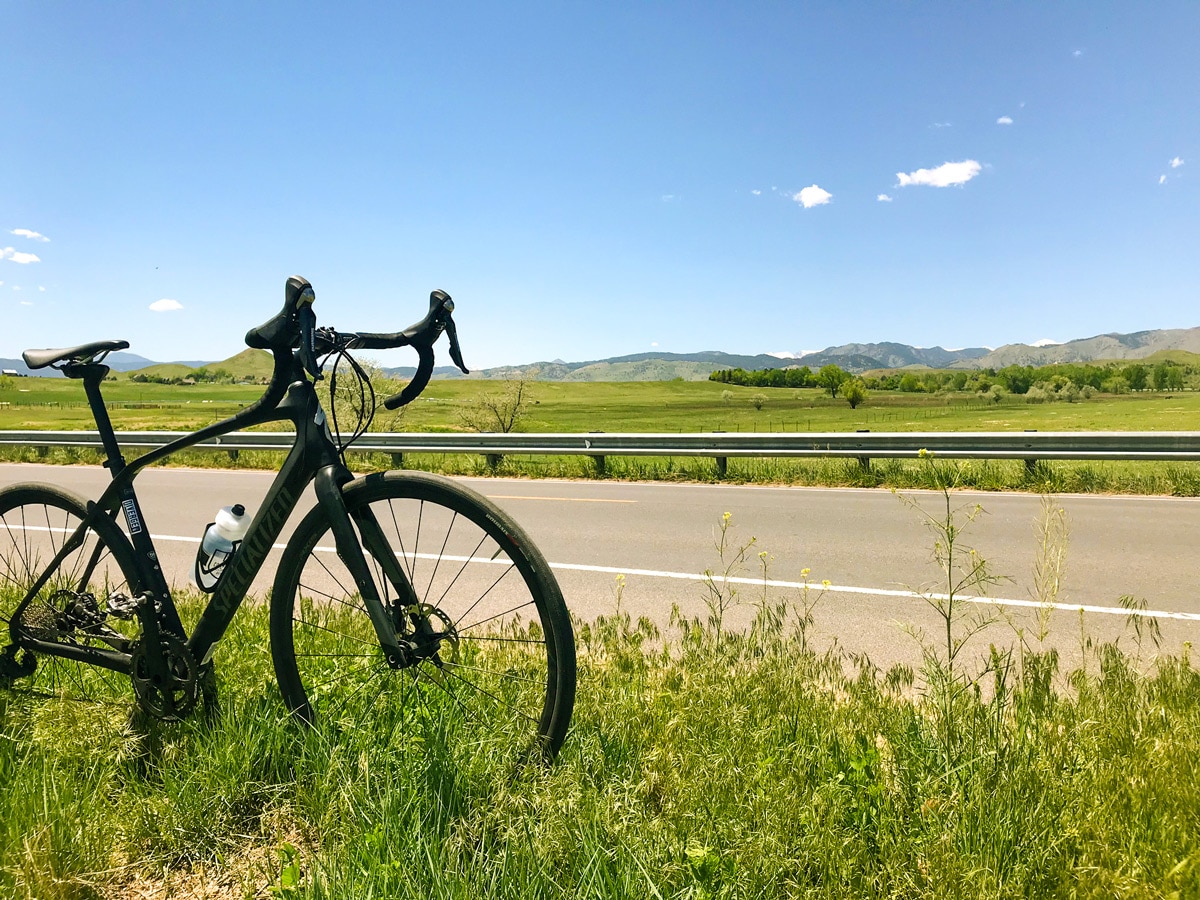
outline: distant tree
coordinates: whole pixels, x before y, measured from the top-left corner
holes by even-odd
[[[1152,380],[1154,389],[1158,391],[1171,390],[1180,390],[1183,386],[1182,370],[1177,366],[1167,363],[1162,363],[1155,366],[1152,372]]]
[[[817,385],[830,393],[831,398],[836,398],[838,391],[845,382],[849,380],[852,376],[836,364],[827,364],[818,371],[816,378]]]
[[[862,379],[854,378],[845,383],[842,389],[844,399],[846,399],[852,409],[856,409],[858,405],[866,399],[868,395]]]
[[[761,410],[767,399],[767,397],[759,392],[750,397],[750,401],[756,410]]]
[[[530,400],[527,381],[520,380],[510,382],[500,391],[487,391],[474,398],[460,414],[460,421],[469,429],[479,432],[492,432],[509,433],[517,430],[518,425],[528,411]]]
[[[1127,382],[1131,390],[1138,391],[1145,390],[1148,382],[1148,372],[1145,366],[1138,364],[1134,364],[1124,368],[1121,373]]]

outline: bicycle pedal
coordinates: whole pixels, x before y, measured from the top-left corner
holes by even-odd
[[[126,621],[133,620],[140,602],[140,598],[130,597],[120,593],[109,594],[106,605],[107,614],[115,618]]]

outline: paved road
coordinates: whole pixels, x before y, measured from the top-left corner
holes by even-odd
[[[623,607],[665,625],[675,603],[687,614],[704,614],[702,571],[722,568],[714,541],[723,512],[732,513],[731,544],[755,541],[739,590],[747,601],[762,595],[758,551],[766,550],[771,593],[792,591],[807,566],[811,583],[831,582],[817,609],[820,633],[883,664],[917,659],[916,644],[903,630],[914,627],[935,635],[939,623],[913,589],[928,588],[938,574],[931,557],[932,537],[921,525],[920,514],[886,491],[873,490],[474,479],[463,480],[508,510],[523,525],[553,565],[572,611],[586,619],[612,610],[617,573],[626,574]],[[1200,499],[1068,496],[1057,498],[1070,518],[1068,566],[1060,600],[1065,608],[1052,616],[1053,639],[1069,663],[1077,657],[1081,625],[1092,637],[1133,641],[1121,597],[1129,594],[1144,602],[1164,634],[1163,649],[1177,651],[1183,642],[1200,637],[1200,600],[1196,598],[1195,549],[1200,540]],[[240,502],[255,510],[268,488],[272,473],[219,470],[152,469],[140,474],[137,483],[149,526],[177,583],[185,582],[200,534],[220,506]],[[1001,604],[977,606],[1029,627],[1039,499],[1034,495],[965,493],[955,496],[956,504],[984,508],[964,537],[1006,580],[988,591]],[[108,474],[100,468],[0,464],[0,486],[22,481],[48,480],[89,497],[100,493]],[[976,642],[1012,643],[1012,625],[998,623]],[[936,514],[940,496],[916,491],[910,495],[924,509]],[[733,622],[744,622],[747,613],[733,613]]]

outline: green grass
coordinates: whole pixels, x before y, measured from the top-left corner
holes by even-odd
[[[532,400],[521,430],[539,432],[850,431],[865,428],[875,431],[1200,430],[1200,392],[1108,395],[1077,403],[1032,404],[1011,397],[997,403],[966,395],[876,394],[856,410],[813,389],[754,389],[703,382],[537,383],[530,385]],[[1044,463],[1031,475],[1020,461],[975,463],[968,474],[971,485],[982,489],[1136,493],[1193,496],[1200,494],[1200,466],[1194,463]],[[104,390],[116,428],[126,430],[193,430],[226,417],[261,396],[262,387],[251,385],[159,385],[106,381]],[[724,479],[731,482],[910,487],[922,485],[924,468],[916,462],[874,460],[870,471],[863,471],[854,461],[730,460]],[[62,379],[14,379],[0,394],[0,429],[90,430],[94,426],[79,383]],[[481,392],[499,390],[496,381],[436,380],[400,418],[381,412],[374,425],[378,430],[461,431],[460,415]],[[493,469],[481,457],[452,454],[408,456],[404,466],[456,474],[497,474],[536,477],[597,477],[595,463],[583,457],[509,457]],[[606,461],[604,478],[715,481],[718,471],[713,459],[612,457]],[[274,468],[282,458],[278,453],[242,453],[235,465],[222,453],[196,452],[174,458],[174,464]],[[0,457],[7,460],[97,463],[100,457],[88,451],[56,450],[40,456],[37,451],[6,447]],[[355,455],[353,465],[365,471],[393,467],[389,455]],[[755,396],[765,397],[760,410],[754,407]]]
[[[851,431],[865,427],[877,431],[1161,430],[1200,430],[1200,392],[1106,395],[1076,403],[1031,404],[1011,396],[999,403],[959,394],[933,395],[876,392],[855,411],[840,399],[833,400],[816,389],[760,389],[701,382],[535,382],[528,387],[532,401],[522,430],[537,432]],[[175,427],[175,423],[208,424],[259,398],[261,385],[157,385],[118,380],[103,384],[116,427],[130,430]],[[10,386],[0,391],[0,429],[83,427],[92,423],[80,383],[64,379],[10,379]],[[402,430],[458,430],[460,411],[482,392],[498,389],[502,383],[476,380],[435,380],[403,415]],[[754,407],[754,396],[764,397],[761,410]],[[390,426],[389,417],[381,416],[380,426]]]
[[[869,661],[811,649],[803,612],[816,597],[769,598],[753,631],[733,634],[700,621],[678,622],[665,635],[618,612],[579,629],[581,689],[572,731],[556,766],[513,774],[503,752],[453,757],[435,740],[436,729],[387,707],[347,728],[298,729],[284,717],[266,655],[266,611],[261,605],[244,607],[219,654],[222,713],[138,732],[124,727],[125,710],[0,694],[0,895],[13,898],[192,897],[738,897],[1187,897],[1200,893],[1200,792],[1195,748],[1200,742],[1200,679],[1186,658],[1164,658],[1145,676],[1115,647],[1096,648],[1086,671],[1058,673],[1051,653],[1012,658],[946,709],[926,672],[878,671]]]

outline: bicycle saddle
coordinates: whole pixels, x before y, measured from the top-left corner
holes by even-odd
[[[93,342],[71,348],[57,349],[30,349],[23,352],[22,357],[29,369],[40,369],[63,361],[81,365],[96,361],[96,357],[102,357],[110,352],[125,349],[131,345],[125,340],[106,340]]]

